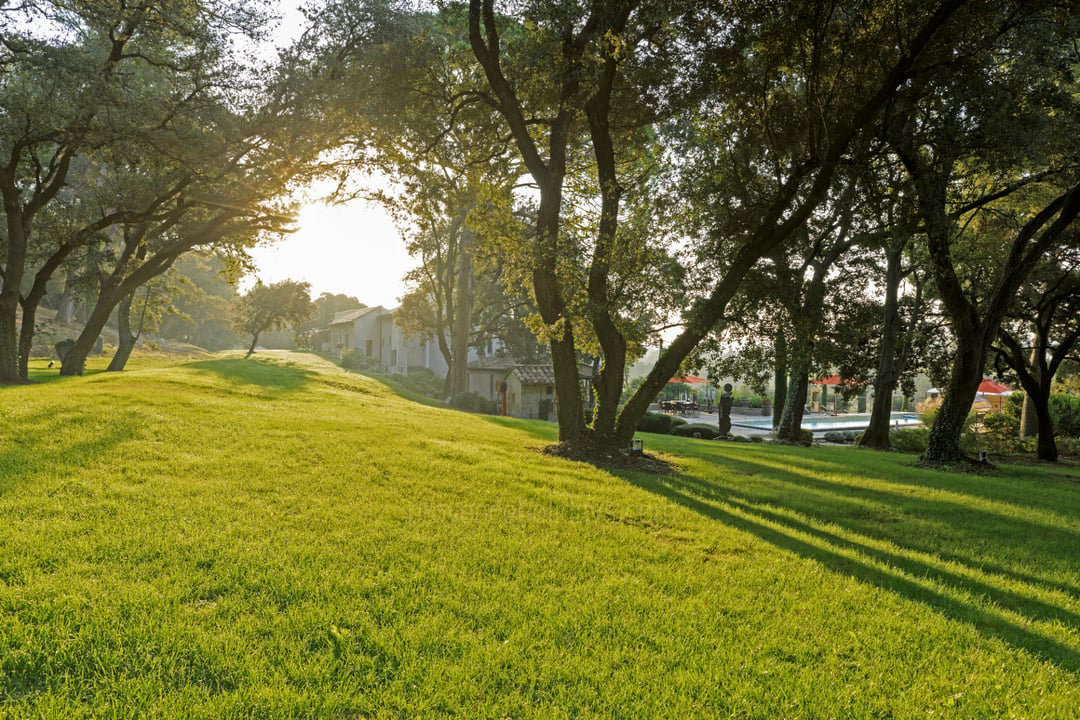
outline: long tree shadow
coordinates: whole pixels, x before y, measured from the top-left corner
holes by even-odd
[[[768,479],[753,486],[732,487],[719,480],[713,482],[684,474],[680,479],[688,490],[700,496],[729,500],[736,496],[756,505],[769,503],[789,508],[811,518],[815,517],[857,533],[951,561],[1027,583],[1034,583],[1075,596],[1080,595],[1080,587],[1026,571],[1031,567],[1045,567],[1051,557],[1071,575],[1075,575],[1080,533],[1068,528],[1057,527],[1033,520],[1029,511],[1011,516],[1012,504],[998,499],[996,492],[982,497],[984,507],[976,507],[960,498],[936,497],[910,491],[911,485],[896,483],[897,491],[828,480],[797,469],[784,469],[746,457],[716,459],[725,469],[746,476]],[[1013,567],[949,549],[951,544],[945,535],[962,535],[977,547],[1001,548],[994,555],[1015,559]],[[1062,515],[1062,510],[1077,503],[1072,494],[1041,512]],[[948,490],[947,480],[939,480],[937,489]],[[912,525],[919,525],[920,532],[912,532]]]
[[[1080,482],[1080,475],[1070,475],[1064,472],[1058,477],[1051,478],[1043,474],[1025,473],[1025,482],[1018,482],[1007,466],[986,474],[927,472],[910,464],[898,463],[896,454],[881,456],[883,461],[870,468],[865,461],[869,454],[879,452],[854,448],[834,448],[829,457],[812,457],[813,451],[802,457],[785,457],[784,462],[807,472],[828,472],[839,474],[850,472],[850,465],[837,458],[837,454],[850,454],[864,462],[858,462],[860,475],[876,480],[884,484],[907,488],[916,488],[946,492],[952,495],[963,495],[1043,511],[1060,509],[1061,501],[1072,502],[1076,496],[1074,483]],[[752,453],[745,453],[739,459],[752,463]],[[1032,485],[1038,485],[1041,491],[1034,494],[1030,491]],[[1072,483],[1062,484],[1061,478],[1065,478]],[[735,459],[725,454],[725,459]]]
[[[951,618],[971,625],[988,635],[1058,664],[1071,672],[1080,673],[1080,653],[1059,641],[1024,627],[1021,623],[988,608],[995,605],[1031,620],[1059,622],[1073,628],[1080,627],[1080,616],[1069,610],[1017,592],[996,587],[986,581],[939,566],[933,553],[915,552],[933,556],[928,558],[911,557],[907,543],[895,538],[890,540],[897,548],[896,552],[843,536],[791,515],[761,507],[758,501],[726,488],[687,475],[660,477],[631,473],[617,473],[626,481],[725,525],[753,535],[770,544],[821,564],[832,571],[845,574],[933,608]],[[951,596],[948,588],[987,600],[987,607],[981,607]],[[771,499],[767,503],[790,508],[794,506]],[[826,517],[824,521],[835,524],[834,518]]]

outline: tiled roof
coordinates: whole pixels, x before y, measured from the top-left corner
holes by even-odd
[[[329,324],[333,325],[337,324],[350,323],[369,314],[374,311],[380,309],[380,306],[341,311],[335,314]]]
[[[515,365],[512,372],[516,372],[523,385],[535,385],[540,384],[547,385],[554,384],[555,380],[553,368],[551,365]]]
[[[515,366],[515,362],[513,358],[505,357],[486,357],[480,360],[476,360],[468,364],[468,369],[473,370],[496,370],[507,371],[511,369]]]

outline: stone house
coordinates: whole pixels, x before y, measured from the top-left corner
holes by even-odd
[[[336,313],[328,326],[330,350],[340,355],[349,350],[356,350],[375,360],[382,372],[407,374],[410,367],[424,367],[440,377],[445,377],[448,367],[436,344],[425,339],[406,336],[394,322],[394,310],[380,306]]]
[[[514,417],[536,419],[553,419],[555,412],[554,373],[552,365],[514,365],[505,376],[506,388],[506,414]]]

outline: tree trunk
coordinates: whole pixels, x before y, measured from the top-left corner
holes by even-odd
[[[16,295],[14,304],[10,303],[6,297],[0,297],[0,384],[7,384],[20,382],[18,355],[17,312],[18,303]]]
[[[9,188],[5,180],[3,187],[4,210],[7,222],[6,253],[4,268],[3,284],[0,290],[0,383],[7,384],[20,382],[17,319],[21,286],[26,258],[26,241],[22,219],[22,207],[19,201],[18,189],[13,186]]]
[[[70,325],[73,320],[75,309],[75,305],[74,290],[71,285],[70,281],[67,281],[60,300],[56,318],[59,323],[66,325]]]
[[[1022,406],[1019,433],[1019,437],[1023,439],[1037,436],[1041,436],[1040,421],[1031,393],[1026,392]],[[1029,364],[1032,369],[1032,375],[1035,382],[1041,385],[1039,374],[1039,352],[1037,347],[1033,347]],[[1056,458],[1056,446],[1054,453]]]
[[[253,338],[245,357],[248,358],[255,353],[255,349],[257,344],[257,340],[260,333],[256,332],[253,334]]]
[[[782,329],[778,329],[776,333],[774,343],[776,363],[774,374],[774,390],[772,426],[774,432],[779,428],[781,416],[787,400],[787,375],[789,369],[787,341]]]
[[[593,145],[601,196],[601,204],[596,243],[588,274],[588,315],[603,352],[603,364],[592,380],[596,402],[593,415],[592,434],[599,443],[614,446],[629,444],[617,438],[616,427],[625,371],[627,345],[625,337],[614,320],[611,306],[609,277],[615,250],[622,190],[618,181],[615,154],[608,121],[610,110],[609,102],[617,66],[613,58],[606,57],[598,90],[586,104],[586,113]],[[617,20],[612,28],[616,32],[621,31],[623,25]]]
[[[474,238],[473,233],[464,226],[461,231],[461,237],[458,260],[456,292],[451,301],[454,305],[453,334],[451,344],[452,360],[448,374],[450,379],[449,392],[451,396],[468,391],[468,342],[472,321],[472,306],[473,254],[472,249]]]
[[[793,361],[788,390],[782,416],[776,432],[777,439],[788,441],[800,441],[801,425],[807,400],[808,388],[809,383],[807,371],[808,361],[803,361],[797,358]]]
[[[928,447],[922,458],[924,463],[935,465],[954,465],[967,459],[959,446],[963,428],[981,381],[986,352],[980,337],[974,337],[957,337],[958,349],[951,372],[950,381],[945,393],[943,402],[936,415],[928,437]]]
[[[539,265],[533,272],[533,283],[537,307],[550,335],[550,348],[555,381],[555,389],[560,442],[577,443],[585,440],[586,431],[578,365],[572,325],[561,290],[556,268],[558,257],[562,185],[565,168],[561,164],[556,172],[553,168],[547,172],[541,185],[541,196],[537,216],[537,235]]]
[[[1037,452],[1039,459],[1050,462],[1057,462],[1059,456],[1054,437],[1053,421],[1049,408],[1049,387],[1046,393],[1026,393],[1025,403],[1029,398],[1034,408],[1034,414],[1037,419],[1038,438],[1037,443]]]
[[[23,320],[20,331],[19,352],[19,373],[23,380],[28,379],[28,362],[36,329],[36,313],[41,301],[46,295],[48,282],[55,271],[69,255],[75,246],[63,242],[59,247],[45,262],[35,275],[33,284],[26,296],[20,299]]]
[[[123,296],[115,290],[106,288],[102,292],[82,331],[64,359],[59,373],[64,376],[80,376],[84,374],[86,360],[107,322],[112,311]]]
[[[118,324],[119,340],[117,350],[110,362],[107,371],[118,372],[123,370],[135,345],[137,338],[131,327],[130,314],[135,292],[126,295],[118,304]]]
[[[41,298],[30,297],[21,301],[22,311],[22,316],[19,334],[18,357],[18,370],[21,380],[28,380],[28,361],[31,353],[36,321],[36,312]]]
[[[862,447],[866,447],[887,450],[891,448],[889,437],[891,429],[891,413],[892,397],[894,385],[885,382],[886,379],[880,372],[874,383],[875,393],[872,406],[869,426],[860,437],[858,444]]]
[[[886,450],[891,448],[889,437],[890,429],[892,396],[899,376],[896,359],[896,342],[899,331],[899,288],[902,277],[901,267],[902,247],[890,246],[887,250],[885,296],[881,341],[879,347],[879,365],[874,381],[874,396],[868,428],[864,431],[859,441],[860,446]]]

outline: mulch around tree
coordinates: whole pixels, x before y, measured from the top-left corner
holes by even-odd
[[[679,471],[678,465],[661,457],[647,453],[632,455],[626,450],[581,443],[559,443],[539,448],[539,452],[543,454],[589,464],[602,469],[629,470],[664,475],[673,474]]]

